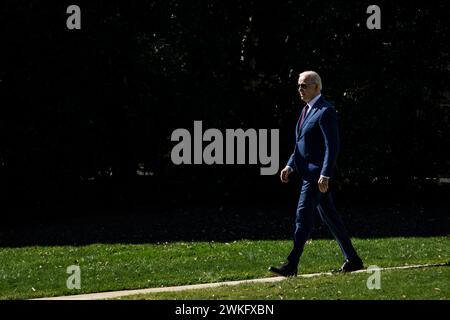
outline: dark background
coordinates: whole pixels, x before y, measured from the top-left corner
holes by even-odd
[[[339,116],[341,147],[333,189],[336,204],[354,237],[449,235],[450,162],[449,115],[450,106],[449,5],[447,1],[414,3],[409,1],[386,2],[344,1],[78,1],[81,11],[81,30],[68,30],[66,9],[73,2],[21,1],[4,0],[0,5],[1,58],[0,71],[0,210],[3,222],[0,227],[0,244],[6,246],[38,244],[80,244],[98,241],[123,242],[168,241],[186,239],[220,240],[246,238],[290,238],[300,182],[297,177],[288,185],[281,185],[278,176],[259,176],[260,165],[173,165],[170,159],[172,130],[184,127],[193,132],[193,120],[202,120],[204,129],[217,128],[224,132],[226,128],[276,128],[280,130],[280,171],[284,166],[293,148],[294,127],[302,106],[296,88],[299,73],[305,70],[316,70],[323,79],[323,95],[336,106]],[[381,9],[381,30],[368,30],[366,7],[376,3]],[[330,236],[319,222],[314,236]]]

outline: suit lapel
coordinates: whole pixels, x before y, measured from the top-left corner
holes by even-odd
[[[301,130],[305,127],[306,123],[308,123],[314,114],[318,109],[323,102],[323,97],[321,96],[316,102],[312,108],[309,112],[304,120],[300,129]]]
[[[317,111],[323,102],[324,100],[322,95],[316,102],[304,120],[302,124],[301,128],[299,128],[299,132],[297,142],[304,134],[303,129],[308,122],[313,118],[313,116]]]
[[[312,117],[315,112],[317,111],[316,104],[314,106],[307,115],[304,121],[303,122],[301,129],[303,129],[305,127],[306,123],[308,123]]]

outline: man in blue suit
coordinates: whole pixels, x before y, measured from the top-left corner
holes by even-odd
[[[363,269],[363,264],[352,244],[342,220],[335,208],[329,189],[329,181],[333,174],[339,149],[339,139],[336,109],[321,96],[322,83],[319,75],[313,71],[307,71],[300,74],[298,82],[300,97],[306,104],[297,123],[296,130],[296,141],[294,150],[285,168],[281,171],[280,178],[283,183],[288,183],[291,172],[296,172],[301,177],[302,185],[296,215],[293,247],[287,259],[288,262],[280,267],[270,267],[269,271],[281,276],[292,276],[297,275],[299,261],[305,244],[313,230],[315,213],[317,212],[328,227],[338,243],[345,259],[344,264],[335,272],[348,272]]]

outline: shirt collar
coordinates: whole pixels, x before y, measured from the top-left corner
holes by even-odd
[[[321,96],[321,94],[320,94],[318,95],[314,98],[308,103],[307,103],[311,109],[317,101]]]

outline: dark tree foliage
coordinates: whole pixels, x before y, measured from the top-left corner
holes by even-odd
[[[405,185],[422,184],[429,178],[446,177],[449,173],[449,85],[450,75],[448,2],[378,2],[382,13],[382,30],[368,30],[366,24],[368,3],[357,1],[213,1],[78,1],[82,14],[82,30],[67,30],[66,3],[6,0],[0,6],[1,44],[0,91],[1,95],[0,136],[0,163],[2,202],[11,207],[24,206],[43,207],[56,203],[70,205],[89,199],[105,206],[118,200],[151,202],[191,194],[206,194],[212,190],[223,196],[248,190],[265,189],[269,193],[279,188],[277,176],[259,177],[259,166],[174,166],[170,159],[172,131],[178,127],[192,130],[193,120],[202,120],[205,128],[280,128],[280,166],[284,166],[293,146],[293,131],[301,106],[296,89],[297,75],[304,70],[316,70],[322,77],[325,97],[332,101],[339,113],[342,146],[338,164],[338,181],[349,186],[366,185],[379,182]]]

